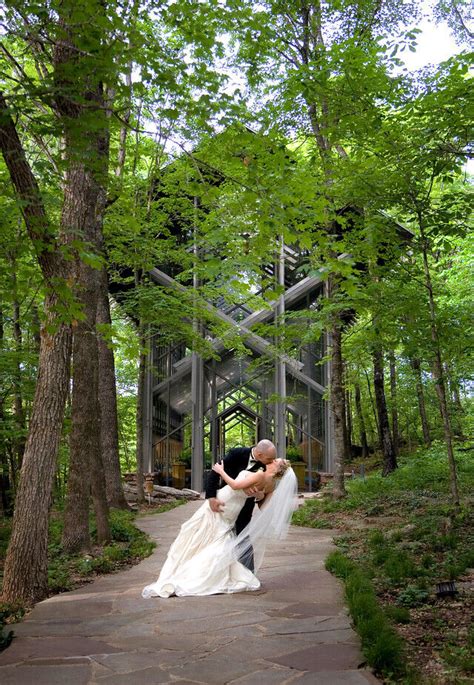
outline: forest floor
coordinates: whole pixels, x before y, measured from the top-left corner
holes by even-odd
[[[391,673],[391,659],[382,654],[377,657],[382,664],[380,671],[388,682],[419,683],[438,685],[459,685],[472,682],[474,671],[474,633],[471,621],[474,609],[474,532],[471,519],[474,488],[474,461],[470,450],[457,452],[457,464],[462,500],[461,513],[453,517],[450,503],[446,458],[442,445],[401,458],[401,467],[389,477],[383,478],[377,473],[369,474],[365,480],[356,479],[348,483],[348,497],[341,503],[323,495],[311,500],[295,514],[295,523],[316,528],[336,528],[340,533],[334,540],[340,552],[363,573],[367,583],[371,584],[388,623],[402,639],[403,673]],[[453,594],[444,596],[439,593],[438,583],[455,581]],[[384,657],[388,663],[383,667]]]

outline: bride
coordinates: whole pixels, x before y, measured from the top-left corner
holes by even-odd
[[[220,513],[212,512],[207,499],[190,519],[183,524],[177,537],[171,546],[157,581],[143,589],[142,597],[199,596],[259,589],[261,583],[254,574],[237,560],[247,550],[253,548],[256,570],[261,564],[267,541],[283,537],[288,529],[292,513],[296,507],[297,482],[295,474],[286,460],[276,459],[268,465],[265,472],[261,471],[254,473],[245,470],[240,472],[235,480],[229,477],[221,464],[215,464],[213,468],[227,484],[217,492],[217,497],[225,505]],[[234,524],[247,498],[247,488],[262,490],[266,493],[265,502],[246,527],[237,537],[233,531]]]

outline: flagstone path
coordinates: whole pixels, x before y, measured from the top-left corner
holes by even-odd
[[[338,581],[324,569],[324,559],[332,548],[331,531],[292,527],[288,538],[269,549],[260,574],[262,589],[257,592],[205,597],[159,599],[141,599],[141,588],[156,578],[170,544],[182,523],[200,506],[200,502],[192,502],[165,513],[141,518],[137,524],[159,543],[152,556],[128,570],[104,577],[75,591],[58,595],[38,604],[22,623],[14,626],[15,638],[11,646],[0,654],[0,682],[4,685],[150,685],[167,683],[217,685],[363,685],[380,682],[364,667],[358,639],[350,625]]]

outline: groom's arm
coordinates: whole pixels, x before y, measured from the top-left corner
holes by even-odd
[[[210,506],[213,511],[217,512],[222,511],[223,503],[216,499],[217,490],[219,486],[220,477],[216,472],[211,471],[208,476],[205,491],[205,497],[210,500]],[[245,450],[237,448],[230,450],[223,459],[224,467],[227,473],[233,473],[239,470],[239,464],[242,459],[242,455]]]
[[[217,489],[219,488],[220,476],[212,470],[208,475],[205,492],[206,498],[207,499],[216,497]],[[227,473],[235,471],[234,470],[235,463],[238,458],[240,450],[232,449],[224,456],[223,463]]]

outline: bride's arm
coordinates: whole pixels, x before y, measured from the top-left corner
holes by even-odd
[[[263,472],[249,473],[249,476],[242,480],[237,481],[229,476],[225,471],[222,465],[215,463],[212,468],[215,472],[219,474],[224,481],[234,490],[243,490],[250,487],[258,486],[264,481]]]

